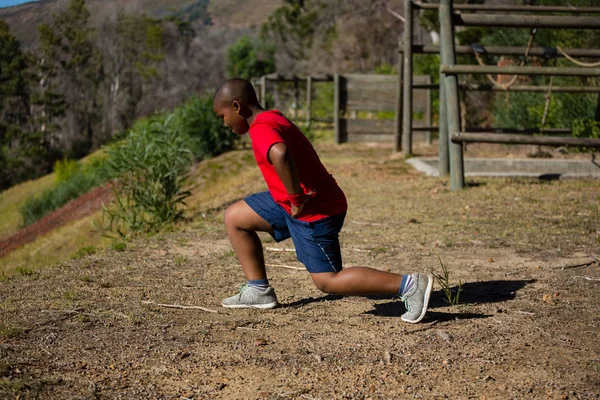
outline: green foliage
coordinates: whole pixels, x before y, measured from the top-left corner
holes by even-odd
[[[384,63],[377,66],[376,66],[375,70],[375,74],[392,75],[398,74],[397,73],[397,69],[391,64]]]
[[[126,242],[122,241],[113,241],[111,244],[111,248],[116,251],[119,252],[124,252],[127,246]]]
[[[450,274],[448,270],[446,265],[442,261],[438,255],[438,257],[442,270],[441,274],[432,273],[434,277],[440,286],[441,286],[446,298],[445,299],[449,306],[458,305],[460,297],[462,290],[462,282],[459,281],[459,284],[455,290],[451,286],[449,280]]]
[[[298,60],[306,58],[306,52],[311,49],[315,32],[315,23],[317,19],[321,5],[319,2],[312,0],[285,0],[285,5],[277,9],[268,17],[268,21],[262,27],[261,34],[263,38],[270,37],[277,43],[280,50],[285,51],[292,58]],[[327,33],[328,35],[335,35],[335,30]]]
[[[93,188],[102,184],[107,181],[108,176],[103,167],[104,160],[100,158],[83,167],[78,167],[73,170],[70,176],[60,179],[50,188],[44,191],[38,196],[27,199],[19,208],[24,225],[29,225],[35,222],[47,214],[61,207],[68,202],[78,197]]]
[[[588,119],[577,119],[573,121],[572,127],[573,131],[573,136],[577,137],[588,138],[600,138],[600,122],[594,120]]]
[[[185,204],[184,200],[190,195],[190,191],[183,191],[183,185],[192,158],[188,138],[177,130],[172,122],[172,115],[165,118],[157,117],[149,122],[144,129],[132,131],[126,139],[107,148],[108,159],[106,164],[109,174],[116,179],[114,190],[115,198],[109,207],[103,209],[103,220],[96,226],[103,231],[115,233],[122,237],[137,232],[156,232],[166,225],[182,218],[184,213],[180,207]]]
[[[69,179],[74,175],[80,170],[80,164],[75,160],[70,160],[65,157],[61,160],[57,160],[55,163],[54,169],[56,176],[57,183],[63,182]]]
[[[21,51],[20,44],[14,35],[10,31],[8,24],[0,20],[0,191],[30,176],[28,161],[28,156],[39,156],[39,140],[36,142],[36,135],[28,133],[25,129],[31,121],[30,112],[30,95],[28,85],[28,61]]]
[[[276,70],[275,59],[275,53],[276,49],[274,45],[260,40],[256,40],[252,41],[248,36],[242,36],[239,40],[229,47],[227,51],[227,62],[226,71],[229,78],[237,77],[249,80],[249,79],[271,73]]]
[[[81,259],[91,255],[95,254],[97,251],[96,247],[92,245],[93,246],[86,246],[81,248],[73,254],[71,258],[74,259]]]
[[[317,83],[313,83],[313,90],[314,92],[312,102],[312,114],[313,118],[330,118],[333,114],[333,104],[334,86],[332,82],[321,82]]]
[[[189,138],[189,146],[196,159],[201,160],[218,155],[233,148],[237,138],[223,123],[215,114],[213,110],[212,97],[208,94],[201,97],[197,96],[192,97],[181,106],[174,111],[173,126],[180,134]]]

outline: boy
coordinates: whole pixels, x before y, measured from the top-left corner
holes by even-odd
[[[223,300],[222,306],[232,308],[272,308],[279,305],[274,290],[269,284],[266,273],[262,245],[256,231],[268,232],[278,242],[291,237],[294,243],[298,260],[304,264],[318,289],[326,293],[345,295],[399,295],[404,302],[407,310],[401,317],[406,322],[417,323],[425,316],[434,278],[426,274],[399,275],[364,267],[343,268],[338,234],[343,224],[347,208],[345,195],[323,165],[311,144],[297,127],[284,117],[279,111],[262,109],[251,83],[242,79],[230,79],[220,84],[213,98],[213,110],[235,134],[241,135],[249,131],[255,157],[269,191],[251,195],[227,208],[225,212],[226,230],[248,282],[238,294]]]

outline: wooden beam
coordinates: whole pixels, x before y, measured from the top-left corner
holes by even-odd
[[[564,137],[535,136],[515,134],[504,134],[473,132],[459,132],[461,133],[452,135],[452,142],[457,143],[490,143],[513,144],[524,144],[554,146],[570,146],[583,147],[600,148],[600,139]]]
[[[507,14],[503,15],[483,14],[453,14],[452,18],[455,25],[460,26],[475,26],[498,27],[531,28],[573,29],[600,29],[600,19],[596,16],[559,16],[537,15],[515,15]]]
[[[447,74],[487,74],[510,75],[537,75],[560,76],[573,76],[600,77],[600,68],[557,67],[511,66],[502,66],[504,67],[494,66],[464,65],[440,65],[440,72]]]
[[[483,5],[473,4],[457,4],[453,6],[455,11],[475,11],[498,12],[550,12],[573,13],[600,13],[600,7],[582,7],[560,6],[537,6],[525,5],[521,6],[517,5],[491,5],[487,4]],[[433,3],[424,3],[420,1],[415,1],[415,7],[423,9],[438,9],[441,4]]]

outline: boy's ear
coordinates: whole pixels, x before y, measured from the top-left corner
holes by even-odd
[[[232,105],[233,109],[239,114],[241,111],[241,107],[242,109],[241,103],[237,100],[233,100]]]

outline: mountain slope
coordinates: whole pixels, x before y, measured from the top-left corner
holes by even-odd
[[[159,18],[167,15],[192,13],[208,1],[208,10],[216,26],[223,27],[241,28],[255,26],[262,24],[273,10],[282,4],[283,0],[246,0],[242,2],[229,0],[87,0],[86,3],[89,10],[92,24],[98,26],[108,18],[113,18],[120,12],[127,13],[146,14],[152,17]],[[62,11],[67,7],[69,0],[41,0],[37,2],[27,3],[19,6],[0,9],[0,18],[9,24],[13,33],[26,47],[30,47],[37,37],[37,26],[41,23],[49,23],[52,19],[52,15]]]

